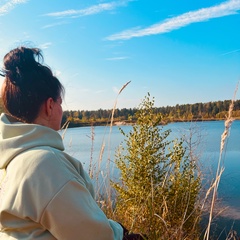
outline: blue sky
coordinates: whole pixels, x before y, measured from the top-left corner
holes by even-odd
[[[59,78],[67,90],[63,106],[64,110],[84,110],[111,109],[117,99],[117,108],[130,108],[137,107],[148,91],[154,97],[156,106],[173,106],[180,104],[215,101],[231,99],[240,78],[240,0],[217,1],[201,0],[196,1],[182,0],[118,0],[114,1],[102,0],[90,0],[86,1],[76,0],[67,1],[27,0],[0,0],[0,59],[10,50],[20,45],[26,45],[32,47],[40,47],[43,51],[45,61]],[[131,80],[131,82],[117,98],[118,92],[124,84]]]

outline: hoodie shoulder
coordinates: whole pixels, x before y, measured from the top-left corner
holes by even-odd
[[[64,149],[62,139],[59,133],[54,130],[47,127],[42,126],[35,124],[29,124],[17,122],[10,121],[9,117],[5,114],[1,114],[0,119],[0,157],[1,155],[0,163],[0,169],[6,168],[6,167],[10,162],[14,158],[21,153],[32,148],[39,147],[47,146],[63,151]]]

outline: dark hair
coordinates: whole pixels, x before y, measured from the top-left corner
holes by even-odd
[[[5,85],[3,89],[2,96],[4,106],[10,115],[24,122],[31,123],[35,120],[44,101],[51,97],[55,101],[63,94],[64,88],[60,82],[53,74],[50,68],[44,65],[43,64],[43,57],[40,49],[36,48],[19,47],[10,51],[10,52],[5,55],[4,60]]]

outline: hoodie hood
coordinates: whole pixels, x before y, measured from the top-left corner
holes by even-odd
[[[47,146],[55,148],[63,151],[64,149],[63,143],[60,134],[56,131],[50,128],[35,124],[30,124],[18,122],[14,122],[11,117],[3,113],[0,116],[0,169],[6,168],[10,161],[16,156],[22,152],[28,149],[41,146]]]

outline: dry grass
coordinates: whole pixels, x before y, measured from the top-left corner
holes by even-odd
[[[108,215],[108,217],[114,218],[114,211],[113,200],[112,191],[113,191],[110,185],[111,178],[112,172],[115,169],[112,169],[111,164],[113,162],[111,159],[111,136],[114,118],[114,114],[117,107],[118,98],[119,96],[125,88],[129,85],[131,81],[129,81],[123,85],[117,94],[111,114],[111,116],[109,116],[110,121],[110,125],[106,126],[104,135],[102,143],[98,161],[97,162],[97,168],[94,168],[94,165],[92,164],[89,170],[91,173],[91,177],[96,180],[95,190],[96,194],[96,199],[99,204],[104,212]],[[102,171],[102,162],[103,156],[106,146],[105,141],[106,131],[109,126],[108,140],[107,147],[107,165],[104,169],[106,170]],[[93,145],[94,137],[93,133],[94,129],[92,127],[92,147]],[[92,149],[93,151],[93,146]]]
[[[226,149],[225,150],[226,143],[230,134],[230,129],[233,121],[232,114],[236,97],[236,94],[238,90],[238,83],[236,88],[234,94],[233,98],[229,107],[228,115],[225,121],[225,128],[223,133],[221,136],[220,152],[219,157],[216,173],[216,175],[214,181],[211,186],[206,195],[206,198],[212,192],[211,204],[209,216],[208,223],[204,236],[204,240],[209,240],[210,234],[211,225],[213,218],[214,209],[217,196],[218,187],[221,179],[222,174],[224,171],[224,159],[223,154]]]

